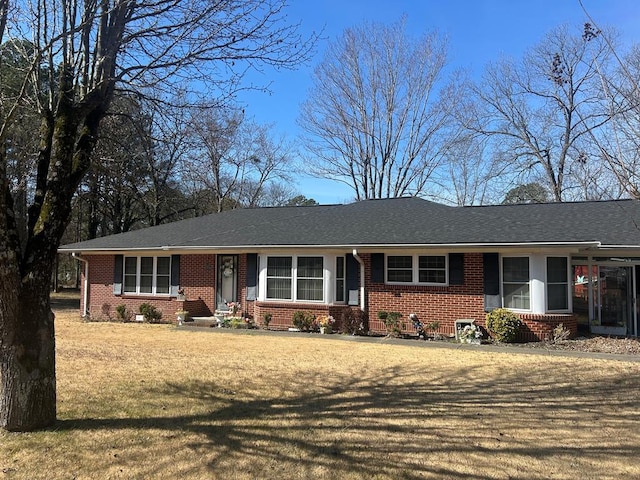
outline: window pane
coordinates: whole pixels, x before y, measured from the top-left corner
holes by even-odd
[[[503,278],[504,282],[529,282],[529,259],[526,257],[503,257]]]
[[[445,269],[446,263],[444,256],[419,256],[419,269]]]
[[[567,272],[567,257],[547,257],[547,281],[550,283],[568,283]]]
[[[419,282],[422,283],[442,283],[442,284],[446,283],[446,272],[443,270],[419,270]]]
[[[412,270],[388,270],[388,282],[399,282],[412,283]]]
[[[125,275],[124,280],[124,292],[129,293],[135,293],[136,291],[136,276],[134,275]]]
[[[153,257],[142,257],[140,263],[140,271],[142,275],[153,275]]]
[[[336,279],[336,301],[339,302],[344,302],[345,300],[345,285],[344,280],[340,279]]]
[[[337,257],[336,260],[336,278],[344,278],[345,276],[344,267],[345,261],[344,257]]]
[[[158,276],[156,282],[156,293],[159,294],[165,294],[169,293],[169,287],[170,289],[169,280],[169,276]]]
[[[152,293],[153,276],[151,275],[141,275],[140,278],[140,293]]]
[[[568,309],[568,284],[549,284],[547,287],[547,292],[548,310],[564,310]]]
[[[503,285],[504,301],[504,306],[507,308],[520,309],[524,309],[528,310],[530,307],[530,303],[529,284],[505,284]]]
[[[389,269],[395,269],[399,268],[404,269],[412,269],[412,256],[387,256],[387,265]]]
[[[335,296],[337,302],[345,302],[345,257],[336,257],[336,292]]]
[[[291,277],[292,261],[292,257],[268,257],[267,262],[267,277]]]
[[[323,278],[323,257],[299,257],[297,260],[297,278]]]
[[[125,274],[130,274],[135,275],[137,271],[137,257],[128,257],[126,258],[125,259]]]
[[[387,256],[387,280],[390,282],[394,282],[411,283],[413,280],[413,268],[412,264],[413,256]]]
[[[323,301],[323,279],[298,279],[297,284],[297,300],[318,301]]]
[[[170,273],[170,257],[158,257],[157,260],[157,274],[160,275],[169,275]]]
[[[282,278],[267,278],[267,298],[272,299],[276,299],[291,300],[291,280]]]

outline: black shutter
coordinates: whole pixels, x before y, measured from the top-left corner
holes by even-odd
[[[449,256],[449,285],[464,285],[464,253],[450,253]]]
[[[123,259],[123,255],[114,255],[114,270],[113,291],[114,295],[121,295],[123,292]]]
[[[171,272],[170,277],[171,275],[170,282],[171,283],[170,290],[170,295],[176,296],[180,287],[180,255],[171,255]]]
[[[346,262],[345,273],[346,277],[345,281],[346,285],[348,304],[351,305],[358,305],[359,300],[358,279],[359,263],[352,254],[346,254]]]
[[[484,297],[484,303],[485,311],[489,311],[501,307],[500,286],[499,257],[498,253],[483,253],[483,275]]]
[[[383,253],[372,253],[371,256],[371,279],[372,283],[384,283],[384,263],[385,259]]]
[[[246,255],[246,289],[247,287],[246,296],[246,301],[252,301],[256,300],[257,296],[257,283],[258,255],[255,253],[250,253]]]

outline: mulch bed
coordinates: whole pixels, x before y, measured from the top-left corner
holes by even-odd
[[[543,348],[551,350],[578,351],[587,352],[605,353],[629,355],[640,355],[640,340],[632,338],[611,337],[601,336],[590,336],[588,337],[578,337],[574,339],[557,342],[541,342],[518,344],[518,346],[526,348]]]

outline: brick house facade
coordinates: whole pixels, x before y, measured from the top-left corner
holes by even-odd
[[[82,313],[91,317],[114,318],[118,307],[124,305],[129,312],[137,313],[142,303],[150,303],[162,312],[165,321],[175,321],[177,311],[188,311],[192,317],[209,317],[228,302],[239,305],[239,313],[261,325],[265,314],[271,315],[270,329],[290,329],[295,311],[340,318],[348,311],[362,311],[372,334],[386,334],[385,324],[376,315],[381,311],[400,312],[405,334],[415,333],[409,315],[414,314],[425,324],[438,322],[437,333],[453,336],[457,320],[471,320],[483,327],[487,310],[503,306],[514,310],[524,323],[520,340],[545,340],[560,323],[574,335],[580,327],[612,334],[638,335],[638,314],[632,307],[640,290],[640,234],[628,225],[640,224],[640,209],[635,201],[481,207],[448,207],[417,199],[390,199],[345,205],[238,210],[64,246],[59,250],[75,254],[85,265],[82,282]],[[598,219],[607,224],[607,232],[598,227]]]

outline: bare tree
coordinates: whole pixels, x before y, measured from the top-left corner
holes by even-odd
[[[482,83],[474,90],[484,107],[479,122],[470,128],[494,138],[494,148],[503,152],[510,163],[517,166],[517,175],[543,177],[554,201],[567,200],[568,192],[580,183],[570,177],[571,171],[579,171],[572,165],[587,161],[592,157],[587,139],[610,120],[611,114],[601,82],[601,73],[609,68],[609,49],[599,37],[587,42],[579,32],[572,33],[564,26],[551,31],[542,42],[532,49],[519,61],[504,59],[488,67]],[[525,178],[519,183],[527,183]]]
[[[342,182],[351,187],[357,199],[421,195],[425,194],[430,177],[440,164],[451,140],[448,121],[453,97],[442,77],[447,61],[447,42],[435,32],[416,39],[405,34],[405,24],[403,19],[390,26],[368,24],[346,30],[338,40],[330,44],[324,59],[315,69],[313,88],[302,108],[299,125],[305,132],[305,143],[317,175]]]
[[[252,207],[263,205],[271,187],[275,184],[288,181],[293,158],[292,147],[282,138],[278,139],[273,136],[271,127],[267,125],[258,125],[246,119],[242,110],[219,110],[205,111],[197,110],[197,119],[193,121],[193,137],[191,143],[191,153],[185,177],[190,178],[196,191],[206,191],[212,198],[210,203],[214,212],[240,207]]]
[[[41,128],[33,133],[39,140],[34,193],[29,206],[25,241],[21,244],[7,172],[5,148],[0,149],[0,292],[0,428],[21,431],[42,428],[54,422],[56,415],[54,317],[50,307],[49,284],[57,250],[70,216],[75,191],[89,167],[101,124],[117,86],[146,93],[178,90],[187,86],[211,88],[218,96],[233,93],[247,68],[263,65],[291,68],[308,58],[314,39],[300,38],[296,26],[285,23],[284,0],[227,0],[218,2],[170,0],[104,0],[98,1],[56,0],[0,0],[0,40],[31,35],[34,51],[17,96],[0,99],[0,144],[6,145],[8,128],[15,122],[16,109],[30,101],[40,113]],[[39,94],[29,97],[30,90]]]

